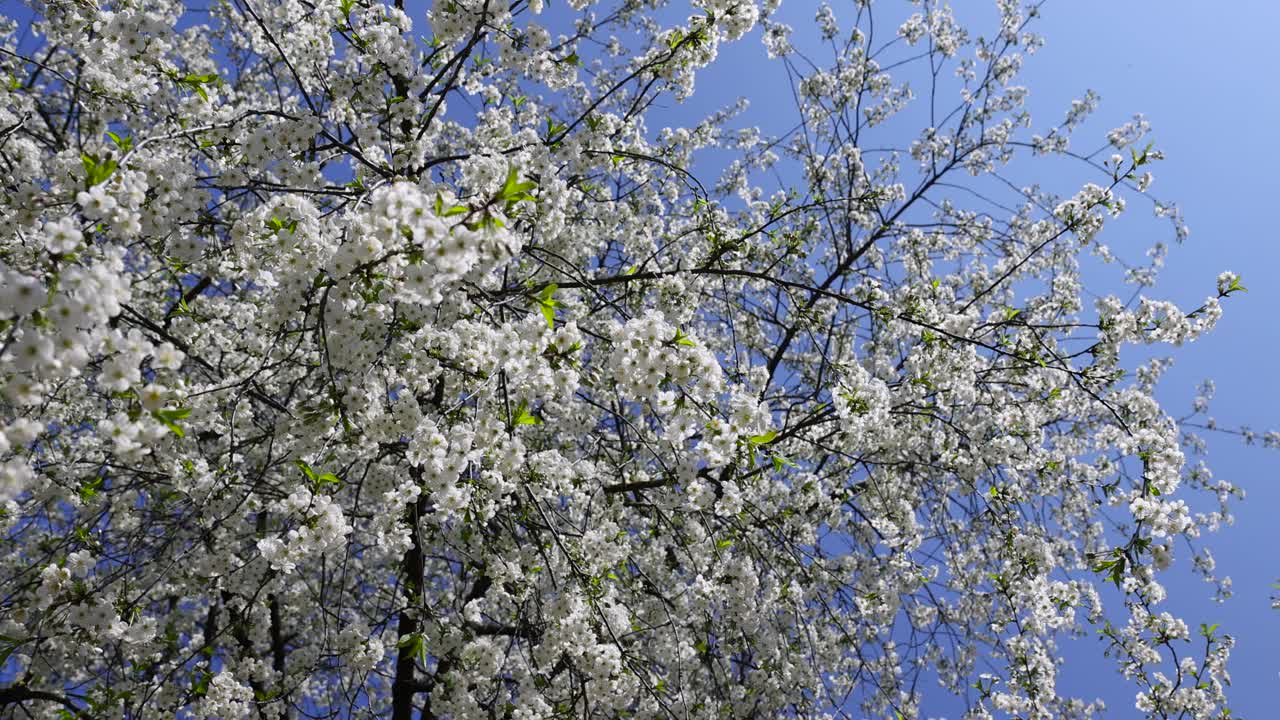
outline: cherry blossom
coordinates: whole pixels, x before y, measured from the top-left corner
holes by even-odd
[[[1062,690],[1059,640],[1094,632],[1146,717],[1226,718],[1230,636],[1209,618],[1178,618],[1165,609],[1164,572],[1189,565],[1229,595],[1205,543],[1243,493],[1201,464],[1199,431],[1237,432],[1207,417],[1213,386],[1202,387],[1191,414],[1177,418],[1152,397],[1166,360],[1122,365],[1126,346],[1178,347],[1210,332],[1243,279],[1224,271],[1194,309],[1167,301],[1156,284],[1167,252],[1190,236],[1177,207],[1149,194],[1161,154],[1142,115],[1098,139],[1105,149],[1086,156],[1070,144],[1101,100],[1088,92],[1047,124],[1030,116],[1018,72],[1043,41],[1034,31],[1039,5],[999,0],[994,26],[936,2],[824,4],[791,12],[776,0],[696,0],[681,12],[635,0],[437,0],[424,8],[365,0],[233,0],[198,8],[178,0],[56,0],[0,20],[0,494],[0,713],[38,717],[221,718],[570,718],[926,717],[936,696],[964,703],[968,718],[1089,718],[1105,705]],[[796,129],[775,137],[749,125],[746,100],[678,126],[655,109],[691,99],[730,43],[754,43],[790,77]],[[1146,208],[1169,227],[1146,254],[1111,223]],[[1085,277],[1089,254],[1116,272]]]

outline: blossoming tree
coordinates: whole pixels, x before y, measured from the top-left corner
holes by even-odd
[[[1179,554],[1210,575],[1213,560],[1191,540],[1224,520],[1235,489],[1183,458],[1181,426],[1152,397],[1162,362],[1125,369],[1118,354],[1126,344],[1189,342],[1215,323],[1221,298],[1243,289],[1229,272],[1194,310],[1148,298],[1165,244],[1135,265],[1100,243],[1103,225],[1145,195],[1156,159],[1141,119],[1112,132],[1098,153],[1075,152],[1068,139],[1097,101],[1086,95],[1058,125],[1033,125],[1017,77],[1038,8],[1000,0],[994,26],[968,32],[943,4],[849,1],[818,11],[811,44],[782,22],[777,0],[699,0],[670,10],[664,0],[437,0],[419,8],[368,0],[227,0],[199,9],[176,0],[44,0],[3,20],[0,99],[0,716],[81,718],[623,718],[918,717],[931,695],[953,693],[973,717],[1088,718],[1099,706],[1056,690],[1058,639],[1095,629],[1148,717],[1224,717],[1228,637],[1163,612],[1160,574]],[[689,98],[721,47],[758,38],[791,79],[798,126],[777,138],[735,127],[736,107],[683,127],[653,127],[653,107]],[[1129,291],[1088,299],[1080,266],[1093,257],[1120,267]],[[695,173],[694,155],[709,148],[734,153],[715,181]],[[1015,179],[1046,175],[1076,183],[1064,197]],[[1154,203],[1179,242],[1186,233],[1173,206]]]

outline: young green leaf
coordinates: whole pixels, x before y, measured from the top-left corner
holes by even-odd
[[[305,461],[300,459],[295,460],[295,464],[303,473],[305,477],[313,483],[317,482],[317,475]]]
[[[557,289],[557,285],[553,283],[546,286],[533,298],[538,305],[540,310],[546,321],[549,329],[554,329],[555,308],[559,307],[559,303],[551,298]]]
[[[82,153],[81,157],[82,163],[86,173],[86,180],[89,187],[93,187],[106,181],[117,168],[117,161],[113,159],[109,159],[105,161],[99,161],[96,156]]]
[[[514,415],[513,425],[534,425],[541,424],[542,420],[529,412],[526,402],[522,401],[519,405]]]
[[[152,416],[162,423],[179,438],[185,437],[185,431],[177,422],[188,417],[191,413],[190,408],[179,408],[175,409],[164,409],[153,411]],[[180,304],[185,306],[185,302]]]
[[[122,152],[129,152],[133,146],[133,142],[132,137],[123,137],[111,131],[107,131],[106,134]]]

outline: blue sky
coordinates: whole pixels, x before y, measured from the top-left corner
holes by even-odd
[[[1280,47],[1272,34],[1280,22],[1280,3],[1258,0],[1191,1],[1187,0],[1075,0],[1048,4],[1042,28],[1049,41],[1028,70],[1027,84],[1037,90],[1036,97],[1058,105],[1070,94],[1092,86],[1104,99],[1098,116],[1109,127],[1136,111],[1145,112],[1168,159],[1158,166],[1154,192],[1178,201],[1193,232],[1187,243],[1172,250],[1159,292],[1182,303],[1197,303],[1220,270],[1241,272],[1248,294],[1230,298],[1223,320],[1210,336],[1175,353],[1176,363],[1161,385],[1160,400],[1179,413],[1188,406],[1200,379],[1211,376],[1218,383],[1213,413],[1222,424],[1247,424],[1258,430],[1280,427],[1280,388],[1273,354],[1280,345],[1274,313],[1280,306],[1280,251],[1272,219],[1279,187],[1273,174],[1280,152],[1269,138],[1280,110],[1280,88],[1273,73],[1280,67]],[[1207,587],[1191,579],[1170,583],[1171,605],[1193,620],[1222,623],[1222,631],[1237,637],[1232,660],[1233,708],[1246,718],[1275,718],[1280,676],[1280,613],[1269,608],[1270,586],[1280,574],[1276,550],[1280,548],[1280,492],[1272,470],[1278,458],[1275,451],[1245,446],[1232,437],[1210,438],[1209,462],[1216,475],[1242,486],[1249,495],[1236,509],[1237,523],[1211,539],[1221,572],[1233,577],[1235,597],[1220,607],[1207,600]],[[1071,666],[1068,671],[1087,683],[1096,670]],[[1122,712],[1132,705],[1119,701],[1109,704]]]
[[[1212,413],[1222,425],[1245,424],[1259,430],[1280,427],[1280,388],[1273,354],[1280,345],[1274,313],[1280,306],[1280,250],[1272,221],[1279,186],[1273,174],[1280,151],[1268,138],[1280,113],[1280,87],[1273,74],[1280,65],[1280,47],[1272,34],[1280,22],[1280,3],[1257,0],[1194,2],[1187,0],[1073,0],[1048,3],[1040,27],[1048,42],[1029,64],[1024,82],[1033,89],[1033,107],[1057,108],[1087,87],[1098,91],[1103,101],[1095,120],[1082,131],[1115,127],[1134,112],[1143,112],[1154,126],[1154,138],[1168,158],[1156,167],[1155,194],[1178,202],[1193,233],[1185,244],[1173,248],[1156,294],[1192,306],[1210,292],[1213,280],[1223,269],[1239,272],[1249,293],[1228,299],[1224,317],[1211,336],[1172,352],[1177,362],[1161,384],[1159,397],[1175,414],[1186,412],[1198,381],[1211,376],[1218,385]],[[1217,622],[1238,641],[1231,661],[1233,709],[1245,718],[1275,718],[1280,678],[1280,613],[1270,608],[1271,583],[1280,575],[1280,523],[1275,522],[1280,496],[1272,469],[1279,458],[1275,451],[1245,446],[1234,437],[1210,437],[1209,463],[1216,475],[1245,488],[1248,498],[1237,506],[1235,525],[1210,538],[1220,572],[1233,578],[1235,597],[1219,607],[1209,600],[1209,587],[1178,572],[1170,582],[1171,608],[1193,622]],[[1110,663],[1067,666],[1063,683],[1086,688]],[[1132,706],[1131,691],[1107,703],[1123,717]]]
[[[1201,380],[1214,378],[1218,390],[1210,413],[1224,426],[1247,425],[1258,431],[1280,428],[1280,385],[1274,353],[1280,345],[1275,313],[1280,306],[1280,250],[1271,221],[1278,203],[1280,146],[1269,138],[1280,115],[1280,44],[1273,35],[1280,22],[1280,3],[1273,0],[1049,0],[1036,27],[1047,44],[1027,61],[1019,83],[1032,88],[1030,105],[1037,130],[1058,123],[1072,100],[1091,88],[1103,98],[1097,113],[1074,136],[1073,149],[1089,152],[1105,144],[1104,133],[1141,111],[1153,125],[1152,137],[1167,159],[1154,167],[1156,197],[1177,202],[1192,232],[1186,243],[1172,246],[1159,286],[1146,294],[1193,308],[1213,291],[1217,274],[1227,269],[1240,273],[1249,293],[1227,299],[1225,316],[1212,334],[1188,346],[1130,353],[1129,363],[1152,355],[1173,356],[1175,363],[1160,385],[1158,396],[1173,415],[1186,414]],[[1280,453],[1221,435],[1209,437],[1208,462],[1216,476],[1245,488],[1248,498],[1235,506],[1235,524],[1206,539],[1217,560],[1219,573],[1232,577],[1235,596],[1220,606],[1211,600],[1212,588],[1190,573],[1186,551],[1165,578],[1171,596],[1165,607],[1190,623],[1221,623],[1219,632],[1233,635],[1231,708],[1242,718],[1270,718],[1280,691],[1280,612],[1270,609],[1271,585],[1280,576],[1280,490],[1271,473]],[[697,96],[683,106],[667,106],[669,122],[685,122],[745,96],[753,103],[744,121],[777,133],[794,123],[794,105],[781,67],[767,61],[761,44],[749,40],[722,51],[720,61],[700,76]],[[1134,717],[1134,688],[1121,681],[1113,661],[1101,658],[1101,642],[1091,638],[1065,644],[1060,690],[1106,700],[1109,717]],[[1132,202],[1130,212],[1142,220],[1120,222],[1100,239],[1135,260],[1153,241],[1173,239],[1167,225],[1149,217],[1149,207]],[[784,0],[784,17],[798,28],[811,25],[816,1]],[[989,0],[952,0],[958,19],[991,17]],[[954,704],[937,691],[926,692],[925,715],[959,717]],[[850,2],[831,2],[838,18],[851,19]],[[898,14],[907,4],[883,1],[873,7]],[[990,36],[989,25],[975,24],[972,31]],[[1036,179],[1054,187],[1052,176]]]

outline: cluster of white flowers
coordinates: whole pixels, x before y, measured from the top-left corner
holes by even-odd
[[[723,32],[725,39],[731,41],[739,39],[753,28],[760,18],[761,9],[758,3],[753,0],[694,0],[694,5],[715,18],[717,27]]]
[[[619,386],[630,399],[651,399],[659,407],[669,407],[676,398],[673,394],[661,395],[662,390],[678,389],[681,395],[688,395],[696,400],[711,400],[723,390],[723,378],[719,364],[714,355],[694,337],[686,334],[666,321],[661,313],[650,311],[643,316],[615,326],[612,333],[613,350],[608,363]]]
[[[944,5],[939,7],[931,7],[927,14],[915,13],[899,27],[898,34],[906,40],[909,45],[915,45],[927,34],[939,53],[943,56],[949,58],[955,55],[959,48],[968,43],[967,31],[957,23],[949,6]]]
[[[265,538],[257,542],[257,549],[272,568],[286,574],[292,573],[298,564],[313,555],[322,555],[327,552],[344,546],[345,537],[353,531],[340,506],[326,495],[314,493],[306,488],[298,488],[273,508],[288,517],[302,517],[303,523],[291,529],[281,538]]]
[[[217,718],[221,720],[246,720],[253,716],[255,701],[253,689],[247,684],[237,680],[234,673],[223,670],[207,681],[207,691],[200,704],[200,717],[211,719]]]
[[[875,450],[892,430],[890,412],[893,402],[887,385],[881,380],[871,375],[861,364],[853,362],[841,381],[832,391],[832,401],[840,420],[840,429],[843,441],[854,451]]]

